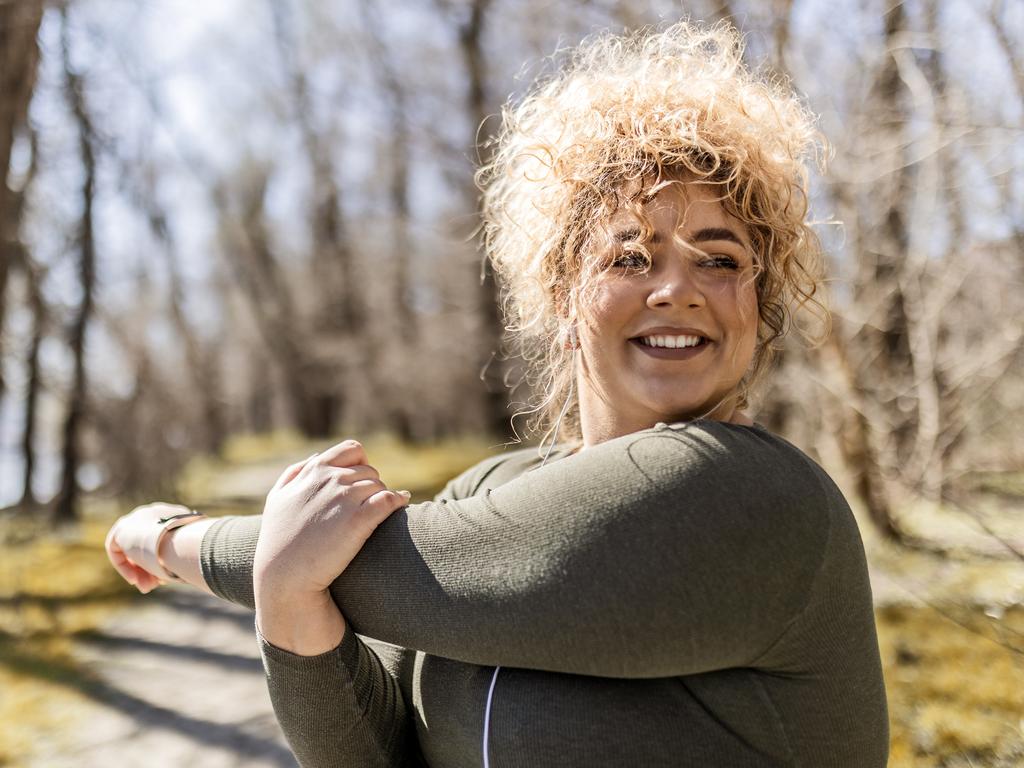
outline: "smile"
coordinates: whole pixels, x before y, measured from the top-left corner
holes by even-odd
[[[635,337],[646,346],[674,348],[689,347],[696,346],[706,339],[699,335],[662,335],[654,335]]]
[[[629,338],[629,343],[637,348],[647,355],[658,359],[687,360],[700,355],[710,344],[709,340],[703,337],[681,337],[693,342],[673,347],[649,344],[651,337]]]

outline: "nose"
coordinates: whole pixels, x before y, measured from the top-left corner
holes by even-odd
[[[685,306],[691,308],[704,307],[706,298],[693,272],[694,267],[689,258],[677,257],[656,273],[652,273],[652,287],[647,300],[648,306],[652,308],[664,308],[674,306]]]

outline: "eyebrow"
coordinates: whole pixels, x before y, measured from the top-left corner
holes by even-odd
[[[735,243],[741,246],[746,247],[742,240],[733,230],[722,227],[700,229],[689,238],[690,243],[699,243],[713,241],[726,241]],[[641,234],[641,229],[634,227],[630,227],[614,233],[614,240],[619,243],[638,239]],[[660,240],[655,234],[650,241],[655,244]]]
[[[733,230],[726,228],[705,228],[698,231],[690,238],[691,242],[696,243],[712,241],[729,241],[745,247],[743,242]]]

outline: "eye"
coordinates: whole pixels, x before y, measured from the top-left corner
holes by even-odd
[[[711,254],[708,258],[704,259],[699,262],[701,266],[717,270],[732,270],[734,271],[739,269],[739,263],[735,258],[726,254]]]
[[[647,270],[650,265],[649,257],[643,253],[638,251],[626,251],[615,258],[612,262],[611,266],[616,268],[634,270]]]

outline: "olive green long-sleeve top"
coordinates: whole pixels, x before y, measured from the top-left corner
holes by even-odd
[[[488,754],[490,768],[605,766],[876,768],[886,765],[889,739],[887,708],[863,544],[853,514],[831,478],[804,453],[762,428],[698,421],[646,429],[578,452],[555,451],[543,467],[535,449],[511,451],[485,461],[453,480],[434,502],[410,505],[385,520],[331,590],[349,626],[338,648],[313,658],[291,654],[258,637],[274,709],[302,766],[417,766],[465,768],[481,765],[489,690]],[[216,595],[253,608],[252,564],[261,518],[228,516],[203,536],[202,572]]]

